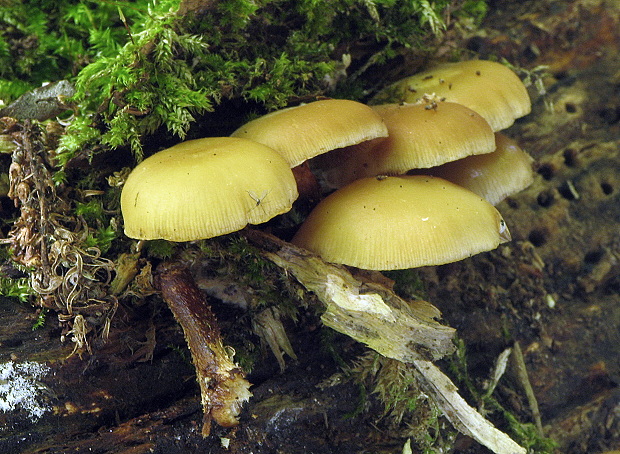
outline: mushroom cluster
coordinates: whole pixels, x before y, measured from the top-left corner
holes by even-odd
[[[321,100],[272,112],[242,125],[230,137],[208,138],[184,142],[147,158],[132,171],[123,189],[121,202],[126,234],[132,238],[183,241],[208,238],[236,231],[248,224],[259,224],[289,210],[298,195],[299,167],[309,165],[325,187],[338,190],[320,202],[291,242],[314,251],[329,261],[373,269],[409,268],[458,260],[481,251],[491,249],[508,238],[507,228],[493,207],[506,196],[522,189],[532,182],[531,158],[512,141],[498,132],[531,110],[526,88],[512,71],[499,63],[480,60],[445,64],[395,83],[374,98],[379,102],[391,95],[393,103],[370,106],[354,101],[331,99]],[[350,250],[342,255],[333,252],[339,237],[347,241],[337,248]],[[424,253],[423,248],[438,250],[450,248],[454,253]],[[415,259],[405,260],[402,256],[405,250],[415,250]],[[489,228],[495,232],[493,241],[479,233]],[[396,252],[400,258],[389,257]]]
[[[277,111],[248,122],[228,137],[216,137],[186,141],[148,157],[131,172],[121,192],[121,206],[126,236],[142,240],[164,239],[178,242],[210,238],[240,230],[248,224],[260,224],[291,209],[304,175],[318,176],[323,188],[337,189],[318,203],[290,241],[320,256],[326,261],[371,270],[402,269],[453,262],[493,248],[510,239],[508,228],[494,205],[510,194],[525,188],[532,180],[531,158],[512,141],[498,132],[529,111],[531,105],[525,87],[514,73],[499,63],[478,61],[447,64],[389,86],[381,96],[397,95],[397,103],[369,106],[355,101],[327,99]],[[202,368],[224,371],[214,377],[198,370],[227,392],[219,395],[211,388],[202,390],[205,415],[224,425],[235,424],[240,404],[249,397],[248,384],[227,355],[218,338],[204,355],[212,359],[194,358],[195,365],[215,361],[215,366]],[[205,324],[198,315],[183,326],[185,333]],[[195,314],[199,314],[201,305],[190,299]],[[177,283],[176,274],[166,278]],[[207,422],[202,433],[208,433]]]
[[[402,80],[387,88],[375,98],[376,102],[397,101],[370,106],[375,116],[364,110],[357,122],[350,118],[347,103],[353,103],[361,113],[364,107],[350,101],[325,100],[268,114],[240,127],[232,136],[248,138],[266,144],[283,154],[293,168],[308,159],[313,172],[320,177],[323,187],[337,190],[322,200],[312,211],[291,242],[318,254],[328,261],[371,270],[401,269],[452,262],[495,247],[510,238],[506,225],[494,206],[507,196],[523,189],[533,181],[531,158],[511,140],[497,131],[508,127],[531,110],[529,95],[522,81],[506,66],[491,61],[469,61],[457,63],[448,63]],[[354,135],[349,128],[362,126],[369,134]],[[354,138],[349,144],[341,137]],[[329,130],[333,139],[325,140]]]

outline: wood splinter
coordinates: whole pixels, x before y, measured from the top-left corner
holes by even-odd
[[[158,286],[165,301],[183,330],[186,341],[190,349],[200,388],[203,411],[203,421],[202,434],[204,438],[209,435],[212,420],[224,427],[230,427],[238,424],[238,416],[242,406],[252,395],[248,388],[252,385],[245,379],[244,371],[232,361],[231,351],[224,346],[216,319],[204,295],[196,285],[188,269],[177,263],[165,262],[158,266]]]

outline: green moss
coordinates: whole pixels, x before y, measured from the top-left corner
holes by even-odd
[[[466,346],[462,339],[458,338],[455,340],[457,347],[457,353],[449,360],[450,371],[460,389],[469,393],[474,401],[490,411],[492,411],[494,417],[503,421],[508,429],[502,429],[520,445],[527,449],[528,452],[534,452],[538,454],[552,454],[557,446],[555,441],[540,434],[533,423],[521,421],[515,414],[502,405],[498,399],[491,393],[485,391],[476,386],[469,373],[467,363]]]
[[[117,238],[117,233],[113,227],[109,226],[104,227],[102,226],[90,232],[84,241],[84,246],[91,248],[96,248],[103,254],[107,253],[112,246],[114,242]]]
[[[154,240],[146,242],[145,250],[148,256],[154,257],[160,259],[167,259],[173,256],[175,249],[175,243],[165,240]]]
[[[395,291],[406,298],[413,299],[424,299],[426,292],[425,285],[418,272],[416,269],[405,269],[403,270],[388,271],[383,273],[395,282],[394,287]]]
[[[116,2],[104,2],[71,0],[59,2],[46,0],[21,1],[17,0],[6,0],[0,4],[0,99],[9,102],[26,91],[49,81],[70,78],[75,75],[84,64],[106,52],[110,54],[117,48],[125,43],[127,38],[124,25],[120,19]],[[143,0],[134,2],[132,8],[126,8],[130,20],[138,15],[139,10],[147,11],[148,2]]]
[[[88,202],[84,203],[80,202],[76,202],[75,214],[81,216],[90,224],[96,221],[103,219],[104,215],[103,207],[101,201],[93,199]]]
[[[49,310],[49,309],[43,307],[39,309],[36,320],[32,326],[32,330],[34,331],[43,327],[45,324]]]
[[[436,405],[423,390],[414,367],[396,360],[383,357],[375,352],[369,352],[359,358],[353,367],[345,369],[348,377],[360,385],[364,390],[362,394],[370,399],[371,394],[375,396],[383,407],[375,416],[375,424],[389,432],[393,437],[406,438],[411,440],[415,446],[417,452],[431,453],[436,452],[446,452],[452,449],[456,432],[448,427],[440,417],[440,412]],[[369,401],[363,405],[369,408]]]
[[[30,286],[28,278],[22,278],[16,279],[0,276],[0,295],[9,298],[15,298],[22,302],[28,302],[33,294],[34,296],[34,291]]]
[[[391,59],[404,49],[424,47],[431,36],[441,34],[445,26],[443,19],[450,8],[453,17],[470,17],[477,21],[484,13],[487,4],[482,0],[455,1],[339,0],[222,0],[210,3],[210,11],[178,14],[179,0],[102,2],[70,0],[61,2],[8,0],[0,9],[0,96],[6,103],[24,91],[50,79],[65,78],[75,81],[77,114],[61,142],[59,163],[64,166],[76,153],[91,149],[100,144],[112,148],[129,146],[141,160],[144,137],[160,129],[183,140],[196,119],[228,99],[238,99],[257,104],[266,110],[282,107],[292,101],[323,94],[329,85],[325,80],[338,81],[336,70],[341,68],[343,55],[354,54],[349,73],[356,82],[345,84],[341,94],[358,97],[364,92],[363,77],[373,66]]]
[[[290,286],[289,280],[282,276],[280,269],[270,261],[264,258],[260,250],[250,244],[242,235],[233,234],[219,238],[216,238],[208,242],[221,264],[218,273],[228,277],[235,276],[234,280],[240,284],[244,289],[249,289],[253,300],[250,304],[250,310],[259,311],[267,307],[273,306],[277,307],[280,313],[287,318],[296,319],[301,302],[295,292]]]

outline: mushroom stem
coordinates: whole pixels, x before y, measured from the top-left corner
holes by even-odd
[[[196,285],[192,276],[187,268],[180,264],[172,262],[165,262],[158,266],[158,285],[165,301],[183,330],[186,341],[190,349],[200,388],[203,411],[203,421],[202,434],[205,438],[210,434],[211,420],[225,427],[237,425],[241,405],[251,397],[249,389],[250,383],[245,379],[243,370],[231,360],[231,355],[224,345],[216,319],[204,295]]]
[[[320,197],[320,187],[316,178],[310,169],[308,161],[305,162],[293,168],[292,171],[296,181],[300,200],[307,200],[315,203]]]

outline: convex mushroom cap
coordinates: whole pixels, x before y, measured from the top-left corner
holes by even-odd
[[[248,224],[260,224],[279,214],[289,211],[297,195],[296,183],[291,170],[287,163],[278,153],[267,146],[244,139],[224,137],[220,138],[208,138],[186,141],[148,157],[137,166],[128,177],[121,194],[121,205],[126,235],[132,238],[148,240],[161,239],[180,242],[214,237],[239,230]]]
[[[428,176],[365,177],[333,193],[317,205],[292,239],[292,243],[316,253],[328,261],[370,270],[402,269],[453,262],[496,247],[510,238],[508,230],[499,212],[490,204],[477,195],[443,179]]]
[[[496,133],[496,150],[491,153],[467,157],[460,160],[451,162],[429,169],[425,169],[424,173],[443,178],[468,189],[486,199],[489,203],[496,205],[505,198],[526,188],[533,182],[534,176],[532,165],[533,160],[515,141],[500,133]]]
[[[319,163],[329,185],[339,187],[358,178],[380,175],[399,175],[415,168],[426,168],[436,166],[468,156],[492,152],[495,148],[495,136],[489,124],[476,112],[460,104],[449,102],[442,102],[427,98],[415,104],[387,104],[372,107],[379,114],[388,128],[389,136],[338,150],[319,158]]]
[[[434,94],[448,101],[462,104],[477,112],[486,119],[495,132],[513,125],[515,119],[528,114],[531,109],[531,102],[525,86],[516,74],[506,66],[499,63],[482,60],[472,60],[453,63],[445,63],[428,70],[403,79],[386,88],[375,97],[376,103],[386,99],[395,102],[415,102],[426,94]]]
[[[272,112],[249,122],[237,129],[231,136],[250,139],[268,146],[281,153],[292,168],[313,157],[331,150],[355,144],[378,137],[387,137],[387,129],[378,114],[369,107],[361,103],[349,100],[330,99],[313,102]]]

